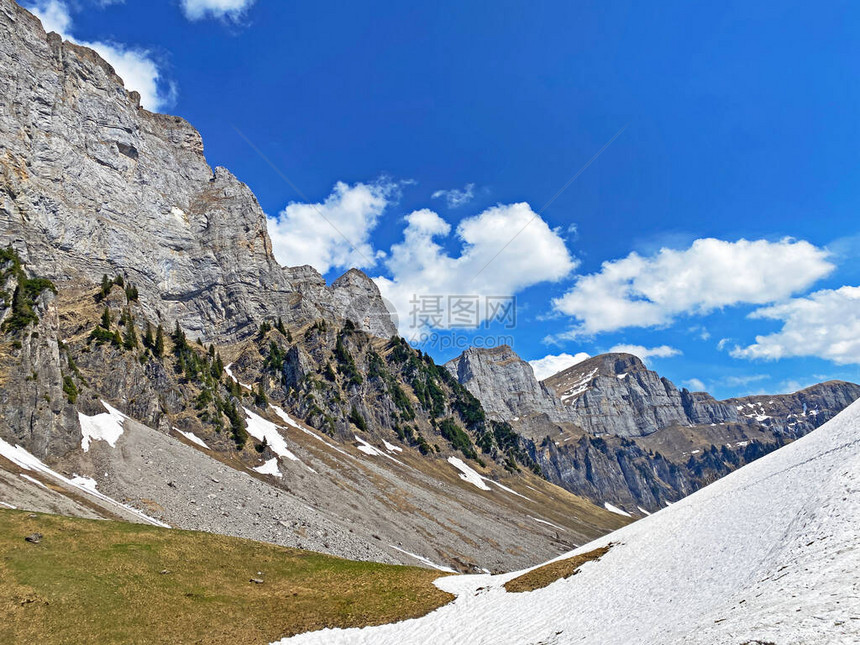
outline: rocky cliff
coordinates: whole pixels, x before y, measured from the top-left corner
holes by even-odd
[[[141,305],[149,318],[170,327],[178,320],[188,334],[219,343],[250,335],[262,319],[279,317],[297,324],[319,318],[352,319],[370,333],[387,338],[396,332],[374,283],[355,270],[329,287],[312,267],[282,268],[273,257],[265,216],[251,191],[224,168],[211,169],[205,160],[201,135],[182,118],[152,113],[140,108],[138,94],[126,91],[113,69],[93,51],[64,41],[56,34],[46,34],[38,20],[9,0],[0,1],[0,246],[13,245],[31,271],[61,284],[70,281],[97,283],[104,274],[122,275],[137,286]]]
[[[487,349],[469,348],[458,357],[445,364],[446,369],[480,401],[490,418],[498,420],[515,421],[524,427],[539,426],[546,420],[562,422],[574,419],[571,413],[546,385],[537,381],[531,366],[520,358],[508,345]]]
[[[606,354],[590,358],[538,383],[529,365],[507,347],[488,350],[471,348],[445,366],[480,400],[490,417],[510,422],[514,428],[532,441],[530,449],[545,478],[600,503],[609,502],[634,514],[643,509],[650,512],[680,498],[761,455],[807,433],[827,421],[860,396],[860,385],[836,381],[826,382],[792,394],[748,397],[719,401],[706,393],[678,389],[671,381],[646,368],[640,359],[628,354]]]

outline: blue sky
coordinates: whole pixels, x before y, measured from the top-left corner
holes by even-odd
[[[540,365],[563,367],[569,356],[631,346],[663,375],[694,390],[703,386],[719,397],[790,390],[829,378],[860,381],[860,199],[858,33],[860,9],[851,3],[735,2],[712,3],[564,2],[311,3],[237,0],[39,0],[37,9],[68,37],[99,47],[150,106],[185,117],[203,133],[209,163],[228,167],[255,191],[267,212],[278,258],[289,264],[311,262],[331,280],[354,264],[375,278],[407,324],[410,295],[517,296],[517,323],[512,331],[499,323],[477,330],[420,330],[458,343],[512,338],[515,350],[527,360],[563,355]],[[544,206],[621,129],[621,134],[544,210]],[[442,361],[458,352],[437,345],[424,347]]]

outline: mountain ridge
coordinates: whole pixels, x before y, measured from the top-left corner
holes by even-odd
[[[639,517],[675,501],[748,462],[815,429],[860,396],[860,385],[841,381],[828,381],[791,394],[742,397],[719,401],[706,393],[678,389],[671,381],[648,369],[640,359],[630,354],[612,353],[594,356],[538,382],[530,366],[508,346],[491,349],[470,349],[445,365],[480,400],[491,417],[508,422],[532,443],[527,447],[546,478],[571,491]],[[509,391],[526,395],[507,396]]]

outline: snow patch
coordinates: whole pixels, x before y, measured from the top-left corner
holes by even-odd
[[[414,558],[429,567],[445,572],[454,573],[459,573],[455,570],[446,566],[437,564],[422,556],[415,554],[393,545],[388,545],[393,549]]]
[[[390,443],[383,439],[383,443],[387,451],[392,452],[402,452],[403,450],[402,448],[394,445]]]
[[[209,449],[208,445],[201,439],[192,433],[183,431],[175,427],[173,429],[180,434],[193,443],[204,448]]]
[[[246,415],[247,429],[249,435],[261,442],[265,441],[273,452],[280,457],[284,457],[292,461],[300,462],[300,460],[295,454],[290,451],[284,438],[279,431],[277,425],[256,414],[247,408],[242,407]]]
[[[530,501],[531,499],[504,485],[496,481],[483,476],[466,464],[460,459],[456,457],[449,457],[447,461],[461,472],[460,478],[474,485],[482,490],[490,491],[492,490],[485,482],[491,483],[503,490],[509,493]]]
[[[70,481],[80,488],[87,490],[94,493],[98,492],[97,489],[97,484],[96,480],[90,477],[81,476],[74,474]]]
[[[306,434],[313,437],[326,445],[332,449],[346,456],[352,457],[351,455],[323,438],[323,437],[299,424],[288,415],[284,410],[277,406],[270,405],[270,407],[275,413],[278,416],[290,426],[301,431]]]
[[[252,469],[257,473],[271,475],[279,478],[283,477],[278,467],[278,458],[276,457],[270,459],[260,466]]]
[[[84,452],[88,452],[91,441],[96,440],[106,441],[113,449],[123,432],[123,425],[128,417],[103,401],[99,401],[108,412],[92,416],[88,416],[80,412],[78,414],[82,436],[81,446]]]
[[[253,390],[252,386],[248,384],[240,382],[234,375],[231,368],[233,364],[231,363],[224,368],[229,378],[241,386],[249,390]]]
[[[44,483],[33,477],[21,472],[20,477],[43,488],[50,490]]]
[[[460,478],[482,490],[489,491],[492,489],[484,483],[485,478],[463,462],[462,460],[456,457],[449,457],[447,461],[458,470],[460,471]]]
[[[604,502],[605,509],[613,513],[627,517],[633,517],[629,513],[607,502]]]
[[[566,529],[562,527],[542,519],[536,517],[530,516],[529,517],[539,523],[547,525],[560,530],[562,531],[566,531]]]

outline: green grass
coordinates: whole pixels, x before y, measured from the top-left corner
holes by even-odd
[[[577,555],[570,558],[550,563],[532,570],[505,583],[504,588],[511,593],[525,592],[543,588],[560,579],[566,579],[578,573],[581,566],[590,561],[597,561],[611,549],[612,543],[586,553]]]
[[[165,529],[123,522],[87,520],[42,514],[32,519],[27,512],[1,510],[0,519],[0,643],[32,642],[47,645],[58,643],[268,643],[286,635],[327,627],[348,627],[380,624],[423,615],[454,599],[431,584],[441,574],[424,569],[345,560],[315,553],[205,533]],[[36,531],[44,535],[40,544],[30,544],[23,539]],[[250,583],[251,578],[263,578],[264,584]]]

